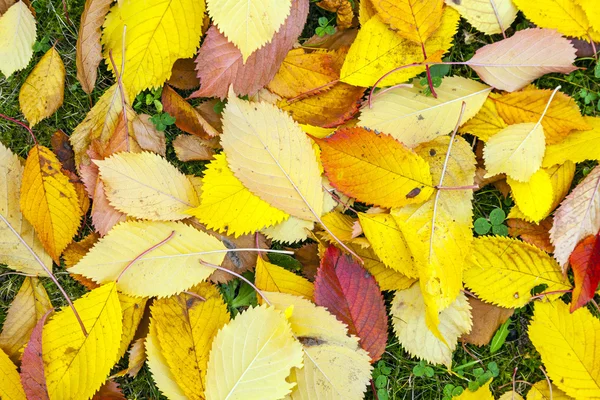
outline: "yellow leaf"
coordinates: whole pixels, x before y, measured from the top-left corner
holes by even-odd
[[[470,333],[472,326],[471,308],[464,294],[460,293],[454,302],[440,313],[440,331],[446,342],[443,342],[427,329],[425,303],[419,285],[414,285],[410,288],[396,292],[390,309],[395,335],[401,345],[410,355],[434,364],[443,364],[451,369],[452,355],[456,347],[458,339],[461,335]]]
[[[524,400],[522,396],[516,392],[511,390],[511,391],[503,393],[498,399],[499,400]]]
[[[257,262],[255,272],[255,283],[257,287],[263,291],[287,293],[306,298],[310,300],[313,296],[314,288],[314,284],[305,278],[283,268],[265,261],[259,255]]]
[[[359,16],[358,14],[359,23],[361,27],[365,25],[367,21],[377,14],[377,11],[372,4],[371,0],[363,0],[359,2]]]
[[[419,44],[425,42],[439,26],[444,4],[443,0],[371,0],[372,3],[380,18],[403,37],[415,43]]]
[[[105,236],[73,267],[69,269],[70,272],[80,274],[99,283],[116,281],[130,263],[136,260],[120,278],[117,284],[118,290],[133,296],[150,297],[154,296],[165,297],[185,290],[209,277],[214,269],[200,264],[200,260],[220,266],[226,253],[224,245],[214,237],[182,223],[170,222],[148,222],[129,221],[118,224]]]
[[[361,126],[387,133],[411,148],[434,139],[439,136],[451,133],[455,127],[463,102],[466,106],[461,122],[464,123],[477,114],[492,88],[476,81],[460,77],[448,77],[443,80],[441,86],[435,89],[438,98],[421,93],[425,87],[415,80],[412,88],[397,88],[376,96],[372,104],[372,108],[366,107],[361,111],[359,122]]]
[[[354,244],[349,244],[349,246],[364,262],[364,267],[376,280],[381,290],[401,290],[406,289],[416,282],[416,280],[408,277],[403,274],[385,266],[385,264],[377,257],[372,248],[363,248],[362,246]]]
[[[508,308],[519,308],[529,303],[531,295],[530,290],[541,284],[547,285],[545,292],[570,289],[569,282],[564,280],[558,264],[551,256],[534,246],[514,239],[496,236],[478,237],[473,243],[471,255],[467,257],[464,278],[465,285],[471,289],[479,298],[487,302]]]
[[[52,270],[52,261],[50,257],[45,251],[42,244],[31,225],[23,216],[20,210],[20,190],[23,172],[23,167],[18,157],[0,143],[0,263],[5,264],[10,268],[27,274],[43,276],[48,276],[39,261],[50,271]]]
[[[540,169],[533,174],[527,182],[519,182],[507,176],[507,182],[510,186],[512,191],[512,197],[519,209],[524,215],[526,220],[537,223],[546,217],[549,213],[553,202],[554,194],[552,182],[549,174],[544,169]]]
[[[390,28],[384,23],[379,15],[375,15],[362,26],[347,55],[341,70],[341,81],[356,86],[368,87],[373,85],[387,72],[397,67],[425,60],[421,46],[404,38]],[[435,54],[440,50],[444,52],[449,50],[452,44],[454,34],[456,33],[460,16],[456,11],[447,7],[442,14],[440,26],[425,43],[426,54]],[[418,66],[416,67],[403,69],[390,75],[380,82],[379,86],[391,86],[408,80],[425,71],[425,67]]]
[[[75,160],[78,167],[83,159],[89,159],[86,152],[93,140],[99,139],[102,144],[107,144],[114,132],[119,120],[119,116],[122,111],[122,102],[117,84],[115,84],[108,89],[104,93],[88,113],[84,119],[74,130],[69,139],[75,154]]]
[[[584,10],[578,5],[576,0],[555,0],[541,1],[513,0],[518,9],[523,12],[526,18],[541,28],[548,28],[555,29],[567,36],[580,37],[589,40],[588,35],[592,32]],[[595,40],[599,39],[596,36]]]
[[[489,138],[496,134],[508,126],[504,120],[499,115],[494,100],[499,95],[491,92],[483,105],[477,114],[459,128],[459,133],[469,133],[477,137],[484,142],[488,142]]]
[[[584,117],[584,121],[592,128],[591,130],[572,132],[565,138],[560,143],[547,145],[543,160],[542,166],[547,167],[557,164],[561,164],[568,160],[577,163],[586,160],[600,160],[600,117]]]
[[[322,128],[322,127],[305,124],[300,124],[300,126],[304,132],[314,137],[321,139],[325,138],[333,133],[336,130],[333,128]]]
[[[557,92],[550,104],[542,120],[543,112],[551,97],[552,91],[533,88],[503,95],[493,99],[499,114],[508,125],[529,122],[538,122],[540,118],[548,144],[560,143],[572,130],[587,130],[592,128],[582,116],[577,103],[569,96],[561,92]]]
[[[396,222],[403,233],[417,266],[421,290],[425,301],[427,314],[426,318],[427,326],[439,339],[443,338],[437,327],[439,323],[438,313],[453,303],[462,287],[462,274],[465,258],[469,252],[473,236],[472,231],[472,190],[442,190],[422,205],[411,205],[391,210]],[[470,145],[463,138],[457,137],[453,143],[442,186],[455,187],[472,185],[475,174],[475,157]],[[439,182],[450,140],[449,136],[444,136],[418,147],[416,151],[430,164],[434,182]],[[438,207],[434,217],[433,210]]]
[[[283,314],[272,307],[261,306],[246,310],[221,329],[213,340],[206,378],[206,400],[230,399],[235,400],[259,400],[280,399],[287,395],[294,386],[285,380],[293,367],[302,368],[302,347],[293,334],[290,324]]]
[[[321,92],[331,88],[332,82],[339,78],[339,74],[334,62],[335,53],[323,52],[316,52],[308,53],[303,49],[299,48],[290,51],[282,63],[277,73],[268,85],[268,89],[272,92],[280,96],[287,98],[292,98],[300,95],[306,92],[316,93]],[[317,92],[313,90],[317,88],[322,88]]]
[[[491,392],[489,386],[491,381],[490,379],[487,383],[479,387],[476,391],[472,392],[472,391],[468,389],[464,390],[462,394],[456,397],[453,397],[453,400],[494,400],[494,397]]]
[[[526,400],[575,400],[569,396],[559,389],[552,383],[550,388],[547,380],[541,380],[533,385],[527,395]]]
[[[227,37],[228,41],[234,44],[241,52],[244,64],[252,53],[271,41],[274,35],[280,28],[290,13],[292,0],[207,0],[207,6],[209,15],[220,31]]]
[[[310,231],[314,229],[315,222],[311,221],[305,220],[290,216],[289,218],[276,225],[265,228],[261,231],[264,234],[270,239],[275,240],[280,242],[291,243],[299,242],[307,239]]]
[[[172,376],[188,399],[204,399],[204,392],[206,385],[206,374],[211,344],[219,329],[229,322],[229,315],[225,304],[218,290],[213,284],[203,283],[188,291],[206,299],[202,300],[189,294],[182,294],[156,300],[151,308],[153,322],[162,353],[167,362]]]
[[[592,28],[594,29],[595,33],[600,32],[600,9],[596,6],[599,6],[595,0],[574,0],[584,11],[587,17]]]
[[[19,374],[16,366],[0,348],[0,376],[3,376],[0,380],[0,398],[7,400],[27,400],[21,382]]]
[[[413,278],[418,278],[418,272],[409,247],[403,233],[400,229],[391,215],[387,214],[377,214],[359,213],[358,217],[365,236],[369,241],[375,254],[386,266],[407,276]]]
[[[160,347],[157,335],[156,323],[150,317],[149,332],[146,338],[145,345],[147,357],[147,363],[153,378],[154,382],[161,392],[170,400],[187,400],[187,397],[175,381],[174,376],[168,366],[167,361]]]
[[[50,116],[60,108],[63,103],[65,79],[65,68],[59,53],[53,46],[44,55],[22,85],[19,94],[19,102],[21,111],[32,127],[41,120]]]
[[[353,231],[355,220],[350,216],[337,211],[333,211],[326,214],[322,217],[323,224],[328,227],[331,232],[340,240],[343,242],[349,242],[353,240]],[[319,233],[323,239],[331,243],[337,243],[327,231],[321,231]]]
[[[536,302],[533,317],[528,330],[530,339],[540,354],[549,377],[559,389],[563,390],[566,394],[577,399],[590,399],[600,397],[600,364],[598,360],[598,336],[600,332],[600,320],[592,315],[588,309],[583,307],[570,314],[568,305],[559,300],[552,303],[542,302]]]
[[[321,159],[327,176],[334,187],[346,195],[354,197],[359,201],[383,207],[398,207],[408,204],[421,203],[429,198],[433,192],[431,176],[429,166],[425,160],[389,135],[376,133],[363,128],[343,128],[328,138],[315,140],[321,148]]]
[[[36,39],[36,22],[31,12],[27,6],[23,1],[19,1],[11,6],[0,18],[0,71],[8,78],[16,71],[24,68],[28,65],[33,53],[33,45]]]
[[[518,11],[511,0],[494,0],[494,4],[488,0],[464,0],[456,2],[452,0],[445,0],[447,5],[455,9],[474,27],[478,30],[488,35],[500,33],[504,30],[508,29],[515,19]]]
[[[32,224],[49,255],[58,263],[61,253],[71,241],[78,229],[82,212],[74,185],[70,181],[68,177],[62,173],[60,161],[49,149],[43,146],[37,145],[30,150],[23,173],[23,179],[21,188],[20,207],[24,217]]]
[[[289,379],[297,384],[288,398],[292,400],[317,399],[327,399],[362,400],[371,375],[370,357],[360,346],[356,337],[347,335],[347,326],[338,320],[323,307],[318,307],[310,301],[300,297],[282,293],[269,292],[265,294],[277,310],[283,311],[292,306],[293,312],[289,319],[293,333],[302,343],[304,363],[303,369],[298,367],[293,369]]]
[[[323,194],[319,166],[309,138],[288,115],[271,104],[263,103],[252,103],[239,99],[230,90],[228,103],[223,113],[223,131],[221,142],[230,167],[236,177],[252,192],[271,205],[296,217],[313,221],[320,219],[323,208]]]
[[[126,0],[122,4],[113,6],[105,21],[102,39],[105,60],[109,70],[113,70],[109,55],[111,51],[115,64],[120,72],[123,57],[122,50],[126,48],[125,57],[125,71],[122,75],[123,83],[131,101],[143,89],[160,87],[171,75],[173,66],[177,59],[192,57],[199,46],[205,10],[205,0],[152,0],[142,1]]]
[[[86,294],[73,303],[88,333],[87,338],[83,333],[74,313],[70,307],[66,307],[50,319],[43,328],[42,336],[43,344],[43,357],[47,387],[50,398],[54,400],[69,399],[89,399],[105,381],[111,369],[116,362],[122,333],[121,309],[115,283],[109,283]]]
[[[509,126],[490,138],[486,143],[483,153],[483,157],[485,161],[486,168],[488,172],[484,177],[490,177],[498,174],[505,173],[516,181],[527,182],[536,171],[540,168],[544,154],[545,148],[545,139],[543,126],[539,123],[522,123]]]
[[[29,340],[31,332],[37,323],[47,311],[53,308],[45,289],[41,282],[35,278],[27,277],[23,282],[16,296],[8,309],[0,338],[0,347],[15,363],[20,357],[20,351]]]
[[[225,154],[222,153],[214,156],[214,160],[209,163],[204,171],[204,175],[202,179],[202,191],[200,205],[187,212],[192,215],[209,228],[237,237],[245,234],[252,233],[265,227],[276,225],[288,218],[288,214],[273,207],[248,190],[233,173],[228,166]]]
[[[100,176],[104,184],[104,189],[110,204],[118,210],[136,218],[155,220],[179,220],[189,217],[186,211],[199,205],[197,194],[188,178],[162,157],[157,154],[149,152],[135,153],[122,152],[112,155],[109,159],[93,161],[98,165]]]
[[[146,308],[147,298],[129,296],[123,293],[118,293],[119,300],[122,311],[122,326],[123,326],[118,357],[119,360],[126,352],[135,335]]]

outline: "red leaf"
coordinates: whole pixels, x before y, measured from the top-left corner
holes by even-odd
[[[42,328],[47,318],[53,310],[53,308],[43,315],[34,328],[31,333],[29,341],[24,351],[22,359],[20,377],[25,392],[28,399],[48,400],[49,396],[47,390],[44,369],[44,365],[42,357]]]
[[[317,305],[324,306],[341,321],[348,325],[349,333],[357,335],[360,339],[361,347],[369,353],[373,362],[378,361],[385,349],[388,328],[386,311],[382,295],[378,285],[373,277],[360,265],[348,255],[344,254],[336,247],[330,246],[325,253],[320,265],[315,282],[315,301]]]
[[[591,235],[582,240],[576,247],[570,256],[569,261],[574,274],[575,286],[570,311],[573,312],[588,302],[592,299],[600,281],[600,232],[596,235]]]
[[[241,52],[214,26],[210,27],[196,59],[196,68],[201,84],[200,88],[189,97],[215,97],[226,98],[229,86],[233,85],[234,92],[239,95],[252,95],[269,83],[275,75],[288,52],[292,47],[301,33],[307,18],[309,6],[309,0],[294,0],[289,16],[270,42],[256,51],[243,63]]]

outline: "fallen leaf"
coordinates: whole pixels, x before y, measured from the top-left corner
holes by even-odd
[[[517,14],[517,10],[512,0],[494,0],[493,3],[488,0],[445,0],[446,5],[455,9],[474,27],[478,30],[488,35],[500,33],[509,28],[516,18]]]
[[[336,21],[336,28],[339,30],[344,30],[348,28],[352,25],[353,17],[354,17],[353,4],[346,0],[323,0],[315,3],[320,7],[328,11],[333,12],[337,14]]]
[[[565,161],[580,162],[587,160],[600,160],[600,118],[596,117],[584,117],[584,121],[592,128],[591,130],[572,132],[565,138],[560,143],[547,145],[542,164],[543,167],[549,167],[558,164],[563,164]]]
[[[52,306],[44,312],[33,328],[22,358],[20,377],[25,392],[28,398],[43,400],[49,400],[48,390],[46,385],[45,368],[42,356],[43,352],[42,341],[43,326],[53,310]]]
[[[26,68],[33,54],[33,45],[36,39],[36,23],[33,15],[27,6],[23,1],[19,1],[9,7],[0,17],[0,70],[6,78],[10,77],[14,72]]]
[[[214,149],[206,145],[207,143],[204,139],[191,135],[178,135],[172,143],[177,157],[181,161],[185,162],[192,161],[208,161],[214,158],[215,153]]]
[[[122,391],[119,386],[119,384],[111,380],[109,380],[103,384],[93,397],[92,400],[126,400],[125,396],[123,395]]]
[[[569,257],[569,261],[573,274],[575,283],[572,298],[570,311],[573,312],[588,303],[594,296],[600,282],[600,234],[593,236],[591,235],[583,239],[577,246]]]
[[[490,93],[488,97],[478,112],[458,129],[460,133],[469,133],[475,136],[482,141],[486,142],[493,136],[508,126],[498,113],[496,105],[493,100],[499,96],[497,93]]]
[[[168,84],[163,87],[161,100],[165,110],[167,112],[175,118],[175,123],[178,128],[188,133],[204,138],[215,136],[219,134],[202,116],[199,112],[186,101],[174,90]]]
[[[416,279],[411,278],[393,269],[386,267],[385,265],[374,252],[372,248],[364,248],[358,245],[350,244],[349,246],[364,262],[364,267],[376,280],[381,290],[391,291],[407,289],[415,283]]]
[[[470,333],[461,336],[460,340],[477,346],[484,346],[489,344],[498,328],[510,318],[514,314],[514,309],[499,307],[482,301],[473,297],[467,297],[467,300],[470,305],[473,325]]]
[[[521,212],[525,215],[527,220],[536,223],[547,217],[551,210],[550,209],[553,203],[554,191],[551,178],[547,172],[543,169],[538,169],[530,178],[527,182],[520,182],[507,176],[507,182],[510,186],[512,191],[512,197]]]
[[[553,224],[553,220],[552,217],[548,217],[537,224],[514,218],[510,218],[506,221],[509,228],[509,235],[513,237],[520,237],[525,242],[533,245],[548,253],[554,253],[554,246],[551,244],[549,231]]]
[[[146,114],[135,115],[135,117],[132,122],[133,128],[133,135],[137,143],[141,149],[153,152],[166,157],[166,141],[164,132],[157,130],[155,126],[150,120],[150,116]]]
[[[270,292],[277,292],[290,294],[303,297],[309,300],[313,298],[314,287],[312,283],[306,279],[287,270],[281,267],[265,261],[259,256],[256,263],[255,278],[255,283],[257,287],[263,291]]]
[[[320,264],[320,259],[318,251],[318,244],[314,243],[307,243],[296,249],[291,249],[294,253],[294,257],[299,261],[302,266],[302,275],[310,281],[314,281],[318,268]]]
[[[371,4],[373,5],[379,16],[385,23],[391,25],[392,29],[402,36],[413,42],[420,44],[425,42],[439,26],[442,15],[444,2],[443,0],[399,0],[395,1],[385,0],[371,0]]]
[[[26,396],[17,371],[17,367],[0,348],[0,372],[3,378],[0,382],[0,396],[3,398],[19,400],[26,400]]]
[[[170,77],[167,82],[169,85],[182,90],[190,90],[199,87],[200,83],[196,73],[194,59],[192,58],[186,58],[184,59],[179,59],[174,63]]]
[[[573,400],[573,398],[564,393],[564,392],[551,383],[550,382],[550,386],[547,380],[541,380],[533,385],[529,392],[527,394],[527,400]]]
[[[530,20],[539,27],[554,29],[567,36],[580,37],[588,39],[590,34],[592,33],[585,13],[576,0],[567,0],[558,2],[554,1],[532,2],[521,0],[512,0],[519,10]]]

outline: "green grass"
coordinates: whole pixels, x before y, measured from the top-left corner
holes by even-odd
[[[382,360],[391,369],[386,388],[389,399],[441,399],[444,387],[448,384],[467,387],[469,380],[475,379],[475,369],[494,361],[501,371],[491,385],[496,396],[509,388],[514,369],[518,367],[517,379],[533,383],[544,378],[539,355],[527,338],[527,327],[531,314],[531,305],[516,311],[512,319],[509,339],[497,354],[490,354],[488,346],[480,348],[468,344],[465,349],[459,344],[454,354],[453,373],[449,373],[442,367],[433,367],[434,377],[416,377],[412,370],[418,363],[403,350],[390,330],[389,343]],[[63,59],[67,73],[64,105],[51,117],[40,122],[33,130],[41,144],[49,145],[52,133],[58,128],[70,134],[81,121],[90,107],[114,81],[101,64],[96,88],[89,98],[82,90],[75,76],[75,48],[77,28],[68,24],[64,16],[60,0],[34,0],[37,17],[38,41],[47,35],[50,43],[57,42],[57,48]],[[595,59],[577,60],[576,66],[584,68],[567,76],[556,74],[547,75],[536,82],[537,87],[552,89],[560,84],[564,92],[574,97],[586,115],[597,115],[600,92],[599,81],[594,76]],[[18,103],[18,90],[43,53],[36,53],[28,68],[15,74],[9,79],[0,78],[0,113],[22,120]],[[477,32],[465,22],[461,22],[454,46],[447,57],[452,61],[467,61],[478,47],[501,39],[500,35],[489,37]],[[136,378],[117,378],[128,399],[156,399],[163,398],[154,384],[148,369],[144,367]],[[503,208],[508,214],[513,202],[504,198],[492,185],[474,193],[474,218],[487,217],[494,208]],[[27,132],[22,128],[0,118],[0,141],[22,157],[26,156],[33,143]],[[8,269],[0,267],[0,326],[5,319],[7,310],[24,277],[15,275],[3,275]],[[56,270],[58,279],[72,299],[79,298],[86,290],[72,279],[59,266]],[[333,15],[311,4],[309,19],[301,38],[310,38],[318,24],[317,19],[323,15],[331,19]],[[188,174],[201,174],[204,163],[182,163],[175,159],[173,148],[168,146],[167,158]],[[65,301],[50,280],[43,281],[52,302],[57,307],[65,306]],[[77,25],[83,8],[83,0],[68,1],[71,20]],[[452,66],[451,74],[477,79],[477,75],[467,66]],[[595,163],[578,164],[574,186]],[[529,23],[520,16],[508,33],[527,27]],[[167,128],[166,133],[169,143],[179,132],[174,126]],[[112,372],[118,371],[126,367],[128,361],[125,356]],[[517,389],[523,393],[527,388],[527,384],[517,383]],[[586,96],[582,91],[596,95],[593,99],[586,103]],[[154,114],[153,107],[144,106],[141,111]],[[373,399],[373,393],[369,387],[366,398]],[[81,236],[91,230],[88,225],[82,230]],[[385,296],[389,306],[391,294]],[[462,376],[455,371],[462,371]]]

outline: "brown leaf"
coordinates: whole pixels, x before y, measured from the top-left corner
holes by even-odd
[[[513,315],[515,309],[509,309],[490,304],[469,296],[468,301],[471,307],[473,326],[471,332],[461,337],[461,341],[479,346],[488,345],[497,329]]]
[[[326,92],[314,95],[295,102],[289,102],[285,100],[278,102],[278,107],[285,111],[289,112],[294,120],[299,123],[320,126],[326,128],[339,126],[353,117],[358,111],[360,101],[366,88],[352,86],[345,83],[338,83]]]
[[[215,110],[215,106],[221,101],[217,99],[211,99],[202,103],[198,106],[196,108],[198,111],[204,118],[217,132],[222,133],[223,128],[222,125],[221,113],[217,113]]]
[[[332,50],[337,50],[337,49],[350,47],[354,41],[358,33],[358,29],[352,28],[353,29],[340,30],[336,30],[336,32],[332,34],[326,34],[322,37],[318,35],[314,35],[306,41],[302,45],[313,48],[322,48]]]
[[[209,230],[206,231],[219,239],[228,249],[245,248],[260,248],[267,249],[270,247],[268,241],[263,234],[258,234],[243,235],[236,238],[232,236],[223,235]],[[222,267],[240,274],[249,270],[253,270],[256,265],[256,261],[259,253],[247,251],[248,252],[228,252],[226,257],[221,265]],[[229,281],[235,277],[222,271],[215,271],[208,279],[214,283],[224,283]]]
[[[186,101],[173,89],[169,85],[164,85],[162,93],[162,103],[165,110],[176,119],[175,123],[178,128],[188,133],[205,138],[218,135],[219,134],[204,118],[193,106]]]
[[[49,309],[39,320],[31,332],[31,336],[23,354],[20,377],[25,392],[28,399],[45,400],[49,399],[44,370],[44,363],[42,357],[42,336],[43,326],[47,318],[54,309]]]
[[[206,141],[198,137],[190,135],[179,135],[173,142],[173,147],[177,157],[181,162],[194,161],[206,161],[212,159],[215,153],[214,149],[206,145]]]
[[[123,394],[117,383],[109,379],[96,393],[92,399],[93,400],[127,400]]]
[[[178,59],[173,66],[171,77],[167,82],[172,86],[178,89],[185,90],[190,90],[199,87],[200,82],[196,74],[194,59],[192,58],[185,59]]]
[[[27,277],[23,282],[16,296],[8,309],[0,338],[0,347],[13,361],[17,362],[20,357],[20,351],[30,338],[32,331],[38,322],[47,311],[53,307],[41,281],[36,278],[31,277]]]
[[[320,260],[318,252],[318,244],[314,243],[309,243],[311,244],[306,244],[297,249],[286,248],[290,250],[294,251],[294,257],[301,263],[303,267],[301,272],[305,277],[311,281],[314,281],[316,274],[320,264]]]
[[[146,360],[145,343],[145,338],[140,338],[135,340],[129,351],[129,359],[128,364],[127,373],[130,377],[135,378],[141,369]]]
[[[133,128],[133,133],[136,140],[141,149],[146,150],[165,156],[166,154],[166,141],[164,132],[158,131],[153,123],[149,120],[150,116],[146,114],[140,114],[135,117],[132,122]]]
[[[337,13],[337,28],[341,30],[347,29],[352,25],[354,14],[351,1],[346,0],[322,0],[315,4],[320,7],[328,11]]]
[[[253,95],[273,78],[287,53],[292,47],[301,33],[305,24],[308,13],[309,5],[309,0],[293,0],[290,14],[282,26],[269,43],[256,51],[247,59],[246,63],[243,62],[241,53],[214,25],[209,29],[196,59],[196,68],[201,85],[199,90],[193,93],[190,97],[218,97],[222,99],[227,97],[229,86],[233,85],[234,92],[239,95]]]
[[[525,242],[533,245],[548,253],[554,253],[554,246],[551,244],[549,231],[553,224],[553,217],[547,217],[538,224],[532,223],[524,220],[513,218],[508,219],[507,222],[509,229],[509,235],[513,237],[520,237]]]
[[[112,0],[86,0],[85,7],[82,14],[76,48],[77,77],[84,91],[89,94],[93,91],[97,75],[97,69],[102,59],[101,30],[102,25],[112,3]]]
[[[77,173],[75,165],[75,155],[71,146],[69,142],[69,137],[61,130],[57,130],[53,135],[51,139],[51,146],[53,151],[57,156],[62,165],[63,169],[70,171],[75,174]]]
[[[99,238],[99,234],[92,232],[79,242],[73,242],[67,247],[63,253],[63,259],[65,263],[65,267],[67,270],[77,264],[82,257],[93,247]],[[73,278],[90,290],[92,290],[100,286],[93,281],[78,274],[70,273],[72,278]]]

